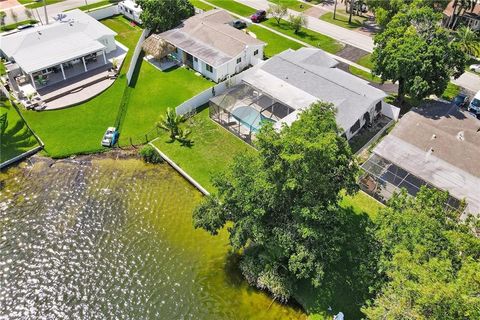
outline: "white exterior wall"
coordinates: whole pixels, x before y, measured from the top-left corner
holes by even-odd
[[[96,9],[93,9],[87,12],[86,13],[92,17],[97,20],[99,20],[113,16],[119,14],[118,7],[117,5],[111,5],[109,6],[108,6]]]
[[[263,60],[263,46],[253,46],[248,48],[240,54],[228,62],[222,65],[215,67],[212,66],[213,70],[209,72],[206,67],[206,63],[200,59],[195,60],[196,57],[194,55],[193,64],[193,69],[208,78],[217,83],[223,81],[229,77],[241,72],[249,66],[258,64],[259,62]],[[173,53],[179,61],[183,61],[183,51],[179,48],[177,48],[177,51]],[[241,62],[237,63],[237,58],[241,58]],[[255,56],[254,53],[257,49],[259,51]]]

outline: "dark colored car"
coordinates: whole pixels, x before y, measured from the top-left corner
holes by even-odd
[[[464,94],[458,94],[452,101],[453,104],[460,108],[464,108],[468,106],[469,100],[468,96]]]
[[[237,29],[242,29],[247,27],[247,25],[245,21],[241,20],[235,20],[234,22],[233,20],[232,26]]]
[[[24,24],[26,25],[21,25],[17,27],[17,30],[24,30],[29,28],[33,28],[35,26],[32,24]]]
[[[264,10],[258,10],[250,17],[251,21],[255,23],[259,23],[266,19],[266,11]]]

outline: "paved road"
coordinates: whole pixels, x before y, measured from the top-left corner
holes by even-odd
[[[86,1],[88,4],[95,3],[102,0],[66,0],[66,1],[61,2],[47,6],[47,13],[49,17],[57,16],[57,14],[69,9],[75,8],[86,4]],[[28,19],[26,13],[25,7],[21,5],[18,5],[6,10],[6,25],[14,22],[11,16],[11,12],[14,11],[18,16],[18,21],[20,21]],[[35,19],[40,21],[45,22],[45,16],[44,9],[45,8],[41,7],[36,9],[30,9],[33,13]]]
[[[308,28],[317,32],[324,34],[344,43],[349,44],[353,46],[369,52],[373,52],[374,45],[373,40],[370,36],[346,29],[326,22],[313,17],[308,16]],[[475,92],[480,91],[480,76],[473,74],[469,72],[465,72],[460,78],[453,80],[452,78],[452,82],[470,91]],[[269,4],[267,0],[234,0],[236,1],[256,9],[267,9]],[[297,12],[289,9],[289,13],[294,14],[300,14]]]
[[[372,38],[366,35],[340,27],[336,25],[326,22],[310,16],[307,16],[308,22],[308,28],[338,40],[342,42],[359,48],[369,52],[373,51],[374,44]],[[236,1],[256,9],[262,9],[266,10],[268,8],[269,4],[267,0],[234,0]],[[299,14],[297,11],[289,10],[289,14],[293,14],[295,15]]]

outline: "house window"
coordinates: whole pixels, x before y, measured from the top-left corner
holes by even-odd
[[[198,58],[196,57],[195,57],[192,59],[196,62],[198,62]]]
[[[206,70],[212,73],[213,71],[213,70],[212,66],[211,66],[207,64],[206,65]]]
[[[254,56],[258,55],[259,50],[257,48],[254,52]]]
[[[242,57],[238,58],[236,62],[237,62],[238,65],[242,60],[241,58]]]

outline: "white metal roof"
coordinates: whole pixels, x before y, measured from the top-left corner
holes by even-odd
[[[4,36],[0,38],[0,48],[7,57],[14,60],[26,73],[34,72],[95,52],[105,49],[105,46],[97,40],[105,36],[114,36],[116,33],[85,13],[77,9],[63,14],[57,21],[49,25],[39,26]]]

